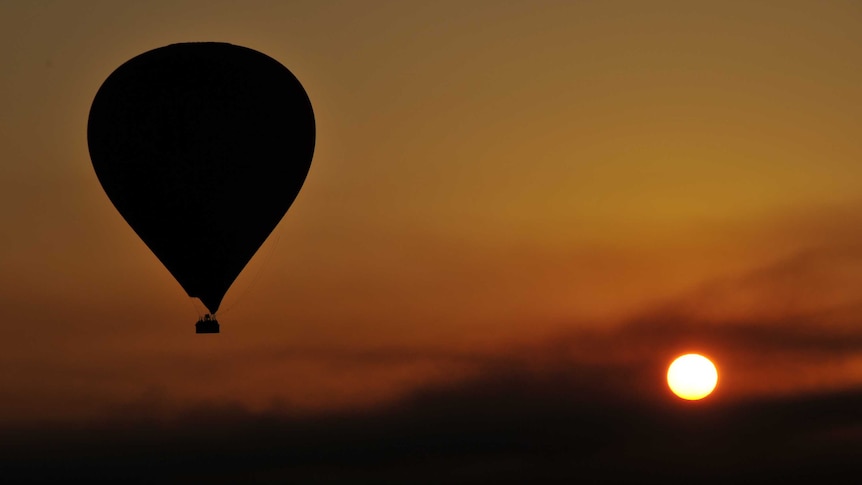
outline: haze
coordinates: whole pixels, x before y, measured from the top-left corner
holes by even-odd
[[[578,398],[590,402],[600,388],[646,404],[664,400],[667,359],[689,351],[710,353],[722,367],[722,385],[710,399],[716,403],[828,402],[833,393],[858,393],[862,380],[862,327],[858,326],[862,277],[862,151],[859,110],[862,105],[862,11],[855,2],[637,2],[476,1],[466,2],[82,2],[5,2],[0,8],[0,324],[0,421],[5,426],[60,426],[121,421],[130,415],[167,420],[198,408],[241,409],[240,415],[329,416],[333,413],[377,412],[441,389],[469,395],[489,382],[527,382],[501,394],[587,387]],[[186,41],[222,41],[258,49],[287,66],[302,81],[315,109],[318,142],[308,180],[289,212],[230,290],[219,313],[221,335],[194,335],[198,309],[113,208],[94,175],[86,147],[86,116],[99,84],[121,63],[151,48]],[[857,444],[858,415],[828,428]]]

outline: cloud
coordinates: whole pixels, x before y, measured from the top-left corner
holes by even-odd
[[[678,298],[660,303],[613,328],[575,328],[545,340],[477,350],[392,347],[357,349],[282,347],[240,356],[251,367],[317,361],[361,374],[367,368],[412,368],[418,364],[458,371],[443,379],[415,382],[395,398],[368,406],[300,413],[291,403],[276,403],[262,411],[229,400],[211,400],[189,406],[179,405],[166,389],[152,388],[127,405],[111,407],[102,418],[79,424],[46,423],[4,428],[0,448],[0,473],[20,480],[51,482],[77,477],[92,481],[246,483],[716,483],[835,483],[862,471],[858,456],[862,433],[862,383],[857,363],[862,353],[862,327],[858,323],[859,298],[851,291],[835,296],[856,275],[844,270],[862,255],[859,251],[813,250],[739,277],[711,283]],[[686,350],[701,350],[719,362],[720,378],[716,394],[693,404],[674,398],[664,386],[664,373],[671,357]],[[754,293],[767,309],[754,316],[735,307]]]
[[[858,410],[862,403],[862,390],[773,398],[761,398],[733,403],[709,402],[683,403],[662,392],[648,400],[621,382],[647,378],[648,370],[599,366],[537,371],[522,367],[501,366],[473,379],[423,390],[387,406],[360,412],[343,412],[311,417],[296,417],[276,409],[259,414],[231,404],[198,406],[168,419],[112,419],[84,426],[63,426],[9,430],[1,446],[4,476],[49,481],[77,477],[97,480],[240,483],[675,483],[694,480],[704,484],[755,477],[757,483],[775,480],[803,483],[815,477],[828,481],[860,468],[857,447],[862,431]]]

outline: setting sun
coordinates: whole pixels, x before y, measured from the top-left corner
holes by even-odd
[[[683,399],[690,400],[699,400],[710,394],[716,386],[718,377],[715,365],[707,358],[698,354],[686,354],[675,359],[668,369],[667,376],[668,384],[673,393]]]

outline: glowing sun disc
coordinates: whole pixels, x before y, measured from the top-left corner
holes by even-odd
[[[708,359],[700,354],[687,354],[676,358],[668,368],[667,377],[668,384],[672,392],[682,399],[691,400],[699,400],[710,394],[716,386],[718,377],[716,366]]]

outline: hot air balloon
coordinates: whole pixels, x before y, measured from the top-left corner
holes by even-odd
[[[209,312],[196,324],[197,333],[219,333],[215,315],[228,289],[292,204],[307,177],[315,145],[315,120],[310,100],[297,78],[279,62],[255,50],[225,43],[178,43],[148,51],[122,64],[104,81],[93,101],[89,115],[87,137],[92,163],[103,190],[122,216],[190,296],[199,298]]]

